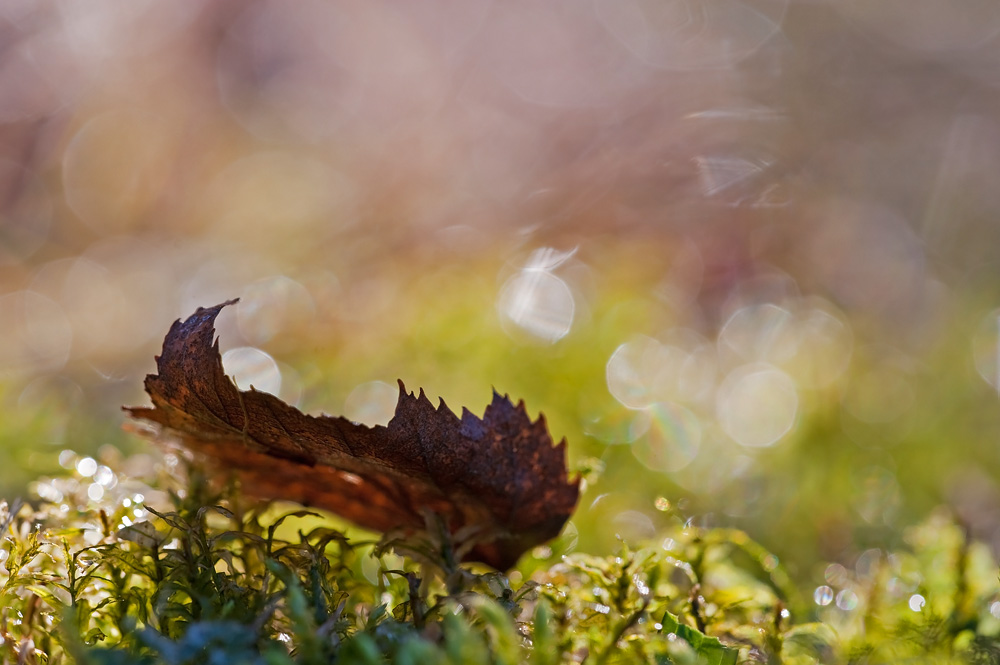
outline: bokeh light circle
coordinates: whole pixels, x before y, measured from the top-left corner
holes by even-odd
[[[354,388],[345,400],[344,409],[344,417],[352,421],[370,426],[379,425],[387,425],[393,416],[399,395],[399,387],[380,381],[372,381],[361,384]]]
[[[763,362],[738,367],[725,378],[718,392],[716,406],[717,417],[722,428],[732,439],[747,447],[766,447],[775,444],[791,430],[795,423],[799,405],[798,393],[794,381],[784,372]]]
[[[622,344],[613,352],[606,365],[606,379],[608,390],[624,406],[635,409],[644,408],[655,401],[652,390],[656,372],[662,356],[662,345],[655,339],[645,336],[638,336]]]
[[[274,336],[287,329],[301,330],[309,325],[313,317],[315,307],[311,296],[302,284],[284,275],[280,275],[256,281],[243,290],[237,308],[238,323],[240,331],[246,339],[255,344],[263,344],[271,340]]]
[[[233,378],[239,388],[247,391],[251,386],[257,391],[278,395],[282,384],[282,376],[278,365],[274,358],[265,352],[255,347],[240,347],[229,350],[223,355],[223,363],[226,373]]]
[[[800,331],[800,336],[797,352],[792,362],[784,366],[798,385],[807,389],[819,389],[828,387],[838,381],[846,372],[853,351],[853,331],[842,315],[831,305],[825,301],[813,300],[812,306],[797,314],[797,325]]]
[[[574,320],[575,301],[571,290],[564,280],[544,270],[525,270],[510,278],[505,284],[500,293],[497,306],[503,322],[541,341],[553,343],[561,339],[570,332]]]
[[[836,596],[836,606],[843,611],[851,611],[857,608],[859,603],[858,595],[852,590],[848,589],[842,589]]]
[[[171,174],[176,138],[163,120],[147,112],[114,110],[97,116],[85,123],[71,140],[65,151],[63,161],[63,185],[67,204],[82,221],[98,233],[110,233],[126,231],[139,224],[159,202]]]
[[[606,445],[631,444],[649,431],[652,418],[648,410],[635,410],[623,408],[619,405],[613,403],[609,408],[593,413],[584,421],[584,431],[587,435],[597,439]]]
[[[644,410],[651,415],[649,430],[632,444],[633,454],[643,465],[652,470],[663,472],[673,472],[681,470],[690,464],[697,454],[702,440],[702,425],[697,416],[690,410],[680,405],[672,403],[657,403]]]
[[[762,361],[774,363],[780,363],[792,357],[798,349],[800,335],[793,314],[788,310],[771,303],[743,307],[735,312],[724,325],[719,334],[720,343],[732,350],[746,361]]]

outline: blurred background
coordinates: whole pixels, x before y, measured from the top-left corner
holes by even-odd
[[[90,461],[75,471],[100,483],[93,460],[148,449],[149,443],[122,431],[121,406],[147,403],[141,384],[172,321],[231,297],[243,299],[218,321],[226,367],[244,389],[252,383],[309,412],[341,413],[369,424],[388,421],[396,398],[395,379],[481,414],[494,388],[545,414],[555,438],[567,437],[572,466],[604,469],[589,485],[567,533],[554,547],[600,553],[651,537],[677,521],[740,527],[774,551],[797,579],[821,585],[827,561],[852,564],[863,552],[900,544],[906,528],[945,504],[978,536],[1000,548],[1000,225],[1000,8],[991,0],[814,0],[364,1],[236,2],[0,0],[0,496],[13,496],[78,453]]]

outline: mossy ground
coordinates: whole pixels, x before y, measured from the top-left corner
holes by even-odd
[[[854,570],[832,568],[828,590],[798,590],[775,558],[740,531],[683,527],[662,534],[654,543],[623,543],[616,556],[600,557],[573,552],[565,538],[524,557],[519,567],[507,574],[456,563],[464,543],[454,541],[428,516],[428,530],[415,534],[388,534],[379,541],[340,528],[336,520],[306,510],[245,500],[235,484],[217,488],[195,467],[171,455],[144,466],[151,471],[141,480],[122,471],[142,465],[126,459],[84,477],[78,472],[37,482],[33,501],[8,503],[0,514],[4,537],[0,554],[0,652],[4,663],[497,663],[545,665],[560,663],[1000,663],[1000,587],[991,554],[944,514],[908,531],[906,551],[874,552]]]

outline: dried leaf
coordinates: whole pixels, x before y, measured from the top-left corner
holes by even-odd
[[[453,533],[466,527],[480,528],[482,539],[465,558],[507,570],[524,551],[557,535],[578,500],[578,479],[569,481],[565,464],[565,439],[554,447],[542,416],[532,424],[522,402],[516,406],[496,392],[482,419],[463,409],[460,419],[442,401],[436,409],[424,394],[407,393],[401,381],[396,413],[387,426],[366,427],[341,417],[309,416],[269,394],[253,390],[240,391],[224,372],[213,324],[222,308],[237,301],[230,301],[211,308],[199,308],[188,320],[173,323],[157,361],[158,374],[146,376],[145,386],[154,406],[126,408],[133,417],[155,423],[190,449],[239,474],[246,490],[262,497],[289,500],[330,510],[365,528],[383,532],[397,528],[423,528],[426,509],[443,517]]]

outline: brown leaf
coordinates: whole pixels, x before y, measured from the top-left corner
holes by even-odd
[[[125,408],[133,417],[156,423],[188,448],[241,475],[245,490],[266,498],[290,500],[330,510],[363,527],[382,532],[399,527],[420,529],[426,523],[422,511],[429,509],[442,517],[452,532],[470,526],[487,535],[466,557],[504,570],[512,566],[524,551],[557,535],[579,499],[578,479],[569,481],[565,464],[565,439],[554,447],[542,416],[532,424],[522,402],[516,406],[496,393],[481,419],[464,408],[460,419],[442,401],[436,409],[421,391],[418,397],[406,392],[402,382],[395,414],[387,426],[368,427],[340,417],[306,415],[266,392],[240,391],[224,372],[213,325],[220,311],[235,300],[209,308],[199,308],[189,319],[173,323],[157,361],[158,374],[146,377],[145,386],[154,406]]]

